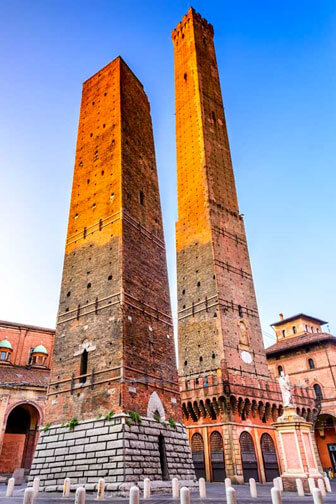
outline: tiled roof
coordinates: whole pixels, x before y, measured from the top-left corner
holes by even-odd
[[[49,369],[29,368],[22,366],[14,366],[9,364],[7,365],[0,365],[0,387],[19,386],[27,386],[40,387],[47,388],[49,379]]]
[[[278,321],[271,324],[271,326],[279,326],[287,323],[293,320],[295,320],[301,318],[313,321],[318,323],[321,325],[323,325],[327,323],[327,322],[312,316],[301,313],[295,315]]]
[[[310,346],[314,344],[329,342],[336,344],[336,337],[330,334],[326,333],[304,333],[302,335],[290,338],[287,338],[266,348],[266,356],[269,357],[272,355],[280,353],[286,353],[300,347]]]

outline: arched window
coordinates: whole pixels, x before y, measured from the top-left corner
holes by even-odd
[[[294,326],[292,327],[293,331],[293,334],[296,334],[297,333],[296,326]]]
[[[319,384],[315,384],[313,387],[315,392],[316,399],[321,400],[323,397],[322,390]]]
[[[281,376],[282,371],[283,373],[283,368],[280,364],[278,367],[278,375]]]
[[[308,361],[309,369],[314,369],[315,367],[314,360],[311,358],[309,358]]]

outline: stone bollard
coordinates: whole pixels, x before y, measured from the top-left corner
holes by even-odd
[[[33,485],[32,487],[34,491],[34,496],[37,496],[39,492],[40,483],[40,479],[39,477],[35,477],[33,481]]]
[[[205,480],[204,478],[200,478],[199,481],[199,494],[201,499],[205,499],[206,497],[206,491]]]
[[[232,487],[228,487],[227,486],[226,491],[227,504],[236,504],[236,492],[234,488]]]
[[[6,493],[6,497],[12,497],[13,495],[15,483],[15,478],[10,478],[8,481]]]
[[[303,484],[302,480],[299,478],[297,478],[296,481],[297,492],[299,497],[304,497],[305,495],[304,491]]]
[[[129,499],[129,504],[139,504],[139,488],[136,486],[132,486],[130,490]]]
[[[34,498],[34,492],[33,488],[26,488],[24,492],[23,504],[33,504]]]
[[[283,491],[283,482],[281,477],[279,477],[277,478],[278,482],[278,487],[282,493]]]
[[[322,494],[319,488],[314,488],[312,491],[313,498],[314,504],[323,504],[323,499]]]
[[[65,478],[63,488],[63,497],[65,497],[65,498],[70,496],[71,484],[70,478]]]
[[[278,479],[279,478],[274,478],[273,481],[273,487],[278,489],[280,490]]]
[[[282,503],[281,492],[279,488],[275,487],[274,486],[271,490],[271,492],[272,504],[280,504]]]
[[[232,486],[231,481],[231,479],[227,477],[226,479],[225,477],[225,487],[230,487]]]
[[[86,498],[86,491],[84,487],[78,487],[76,491],[75,498],[75,504],[85,504]]]
[[[100,478],[98,482],[97,489],[97,495],[96,500],[104,500],[105,496],[105,480],[102,478]]]
[[[324,479],[325,484],[327,492],[331,492],[332,491],[329,478],[327,477],[329,476],[325,476]]]
[[[326,496],[326,491],[323,479],[321,478],[319,478],[317,482],[318,486],[319,490],[320,489],[322,496],[322,497]]]
[[[257,496],[257,489],[256,482],[254,478],[250,478],[249,481],[250,489],[250,493],[251,497],[256,498]]]
[[[310,493],[313,494],[313,490],[316,488],[315,483],[315,482],[314,478],[308,478],[308,482],[309,488]]]
[[[180,490],[179,489],[179,482],[177,478],[173,478],[172,481],[172,498],[174,499],[178,499],[179,497]]]
[[[150,498],[151,494],[151,483],[149,478],[145,478],[144,481],[144,488],[143,492],[144,496],[145,499]]]
[[[182,487],[180,491],[180,504],[190,504],[190,490],[186,487]]]

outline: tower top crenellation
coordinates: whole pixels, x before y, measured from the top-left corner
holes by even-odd
[[[182,20],[178,23],[176,27],[172,32],[172,40],[174,41],[180,37],[184,38],[183,37],[183,32],[191,22],[199,24],[206,30],[210,32],[213,37],[214,31],[213,26],[204,18],[198,13],[196,12],[194,8],[190,7],[187,14],[183,16]]]

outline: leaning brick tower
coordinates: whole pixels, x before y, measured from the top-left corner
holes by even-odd
[[[179,370],[184,420],[190,440],[197,476],[204,476],[208,480],[223,481],[225,474],[237,482],[248,481],[249,477],[265,482],[267,470],[263,466],[260,444],[261,436],[266,435],[270,453],[264,458],[271,461],[273,474],[279,474],[272,423],[282,408],[278,384],[269,377],[243,220],[239,210],[213,39],[213,27],[191,8],[172,33],[175,57],[176,136],[177,156],[178,220],[176,227],[178,314]]]
[[[181,420],[181,405],[176,367],[165,249],[149,102],[140,82],[121,58],[117,58],[84,83],[83,89],[60,300],[45,423],[50,427],[41,434],[31,473],[41,477],[43,488],[61,489],[64,477],[69,476],[75,485],[84,483],[93,486],[102,476],[113,490],[123,493],[131,482],[148,477],[161,481],[177,475],[183,480],[193,480],[194,472],[188,442]]]
[[[191,9],[172,34],[175,52],[176,126],[178,195],[178,221],[176,227],[178,282],[179,356],[180,372],[182,376],[220,367],[223,358],[228,372],[249,375],[269,376],[264,348],[243,220],[239,211],[214,46],[212,26]]]

